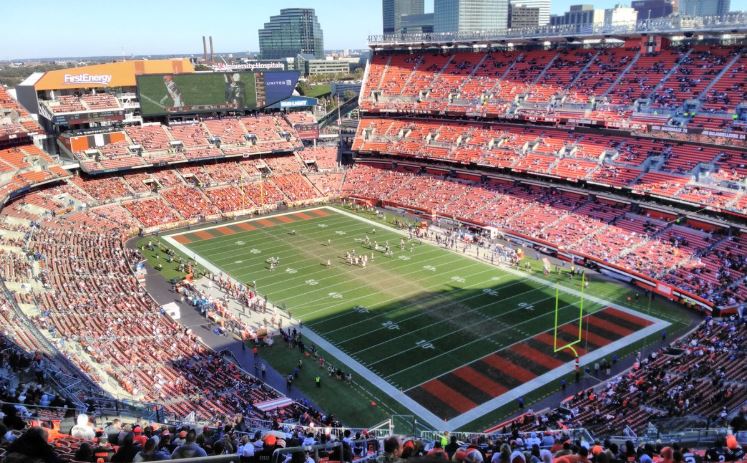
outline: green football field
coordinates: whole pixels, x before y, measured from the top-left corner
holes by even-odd
[[[226,86],[223,73],[206,73],[204,74],[193,74],[173,75],[173,80],[181,93],[184,105],[191,106],[195,105],[206,106],[213,106],[226,104]],[[173,106],[174,102],[167,91],[162,75],[146,75],[138,77],[138,90],[140,97],[141,109],[144,115],[155,115],[168,113],[168,108]],[[256,108],[256,80],[253,73],[239,73],[244,97],[244,106],[247,110]]]
[[[556,305],[556,289],[551,283],[415,240],[395,230],[327,206],[174,234],[167,238],[170,243],[198,257],[242,283],[256,282],[258,292],[289,312],[328,345],[320,344],[326,351],[339,352],[341,359],[329,359],[345,371],[361,367],[391,387],[391,395],[406,405],[415,404],[445,422],[461,416],[472,419],[494,408],[514,390],[531,390],[532,383],[546,381],[557,371],[570,372],[576,355],[569,349],[556,352],[555,347],[578,341],[580,327],[582,341],[574,345],[577,355],[604,357],[645,330],[650,335],[659,320],[625,308],[586,298],[583,303],[583,321],[579,324],[580,294],[561,291]],[[346,263],[346,253],[354,251],[372,257],[365,268]],[[364,245],[366,237],[382,246],[388,243],[394,254],[389,256]],[[267,261],[278,257],[279,265],[272,271]]]

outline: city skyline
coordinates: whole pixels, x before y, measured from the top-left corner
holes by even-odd
[[[63,8],[50,0],[40,0],[32,3],[11,2],[6,7],[6,21],[0,31],[0,60],[13,60],[63,57],[155,55],[202,55],[202,35],[213,36],[216,54],[259,51],[257,31],[283,8],[314,8],[325,36],[325,49],[366,49],[368,36],[382,34],[382,0],[366,0],[342,7],[336,0],[277,0],[271,3],[237,3],[226,0],[216,0],[209,5],[193,0],[161,0],[157,1],[133,0],[105,21],[84,21],[85,12],[96,13],[85,0],[68,0]],[[551,7],[551,14],[562,14],[571,4],[584,3],[572,0],[553,0]],[[597,0],[592,3],[598,8],[611,8],[620,0]],[[731,0],[731,10],[747,10],[747,0]],[[425,12],[433,11],[433,0],[425,0]]]

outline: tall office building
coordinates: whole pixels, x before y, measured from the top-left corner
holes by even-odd
[[[677,13],[677,2],[673,0],[633,0],[630,6],[638,12],[638,20],[644,20],[670,16],[672,13]]]
[[[508,24],[508,0],[434,0],[434,32],[468,32],[491,31],[502,31],[506,29]]]
[[[263,59],[278,59],[290,57],[295,57],[300,54],[312,56],[319,59],[324,59],[323,32],[313,9],[305,8],[290,8],[281,10],[279,15],[273,16],[264,24],[264,28],[259,30],[259,38],[260,54]]]
[[[538,27],[539,23],[539,8],[532,8],[519,4],[510,3],[509,8],[509,18],[508,27],[511,29],[525,29]]]
[[[680,0],[680,14],[684,16],[721,16],[730,12],[730,0]]]
[[[543,26],[549,24],[550,20],[551,0],[510,0],[511,5],[520,6],[524,6],[530,8],[539,8],[539,26]]]
[[[424,14],[424,0],[382,0],[383,22],[383,34],[398,33],[402,31],[402,27],[401,20],[402,16],[413,15],[420,15]]]

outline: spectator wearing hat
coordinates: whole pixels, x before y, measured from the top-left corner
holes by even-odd
[[[199,457],[205,457],[208,455],[203,448],[196,444],[196,433],[193,429],[186,433],[184,444],[177,447],[171,455],[172,459],[190,458]]]
[[[143,447],[144,447],[148,439],[143,433],[142,427],[138,425],[136,425],[133,429],[134,438],[134,442]]]

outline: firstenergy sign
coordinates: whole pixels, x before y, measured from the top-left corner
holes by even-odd
[[[64,74],[64,83],[69,85],[82,84],[93,84],[108,85],[112,80],[112,75],[108,74],[94,74],[82,73],[80,74]]]

